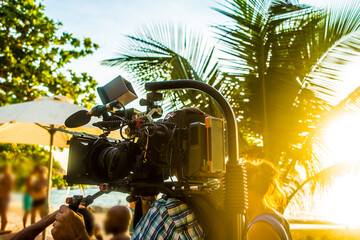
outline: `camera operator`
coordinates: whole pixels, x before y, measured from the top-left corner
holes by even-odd
[[[227,223],[224,219],[225,214],[223,212],[224,207],[223,196],[223,190],[221,187],[210,194],[196,195],[189,196],[181,195],[176,198],[166,196],[160,200],[155,199],[158,194],[152,191],[140,194],[135,208],[134,221],[134,233],[130,239],[202,239],[211,240],[226,239],[227,233],[226,229]],[[67,206],[62,206],[57,214],[52,233],[55,240],[68,240],[72,239],[83,240],[89,240],[80,217],[69,209]],[[162,121],[173,124],[180,128],[188,129],[191,123],[200,122],[205,123],[205,119],[209,116],[195,108],[185,108],[168,114]],[[188,164],[188,160],[183,149],[176,148],[172,150],[173,172],[179,182],[186,180],[187,172],[186,164]]]
[[[33,240],[43,231],[50,225],[55,222],[56,217],[60,210],[58,210],[46,216],[39,221],[25,228],[13,236],[10,240]],[[83,222],[83,226],[86,232],[87,236],[88,236],[92,237],[95,224],[94,223],[95,220],[93,214],[90,209],[86,208],[80,208],[78,211],[80,215],[76,214],[81,220]]]
[[[204,239],[204,232],[192,208],[190,208],[186,198],[181,200],[174,198],[166,198],[156,200],[155,196],[142,196],[140,203],[136,206],[134,220],[135,229],[131,239]],[[83,222],[79,216],[73,212],[66,206],[61,206],[59,212],[56,216],[56,221],[53,226],[52,233],[55,240],[65,240],[73,239],[82,240],[89,239],[86,233]],[[176,114],[181,112],[185,114],[187,126],[193,122],[205,122],[206,114],[195,108],[184,108],[184,109],[168,114],[164,121],[171,121],[176,119]],[[175,174],[180,182],[182,174],[176,174],[183,172],[180,165]],[[173,154],[179,158],[182,154]],[[208,217],[207,221],[214,220]],[[140,206],[140,211],[138,210]]]
[[[164,199],[154,201],[148,211],[141,219],[135,228],[135,232],[131,238],[132,239],[203,239],[203,231],[192,210],[185,204],[179,200],[171,198],[166,200]],[[90,238],[85,229],[85,226],[82,218],[77,214],[70,210],[66,205],[62,205],[55,217],[56,221],[53,225],[54,227],[51,232],[55,240],[89,240]]]

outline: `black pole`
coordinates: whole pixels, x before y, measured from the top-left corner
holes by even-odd
[[[246,176],[244,168],[239,163],[238,136],[237,124],[235,115],[231,106],[222,94],[212,87],[200,81],[190,80],[172,80],[174,81],[158,82],[146,83],[144,88],[148,91],[176,90],[183,89],[193,89],[201,91],[211,96],[219,105],[224,115],[228,129],[228,161],[226,165],[226,173],[224,178],[225,182],[225,207],[228,219],[229,233],[228,239],[237,240],[243,240],[247,238],[246,231],[246,213],[247,205]]]

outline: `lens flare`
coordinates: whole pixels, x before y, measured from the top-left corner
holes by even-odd
[[[335,183],[332,187],[321,199],[318,203],[316,207],[320,214],[322,214],[325,219],[332,222],[340,224],[344,224],[350,226],[360,226],[359,215],[360,217],[360,188],[357,186],[360,186],[360,175],[347,175],[336,179]]]
[[[325,128],[322,136],[323,142],[328,150],[329,150],[332,157],[335,162],[344,161],[359,161],[360,151],[359,145],[360,139],[360,114],[355,114],[345,113],[338,116],[331,121]]]
[[[335,179],[332,187],[320,198],[315,207],[316,211],[320,213],[326,220],[336,223],[352,226],[360,226],[359,215],[360,217],[360,175],[355,166],[358,165],[360,153],[360,114],[354,113],[343,113],[334,118],[324,127],[322,137],[323,142],[328,152],[327,161],[352,163],[350,164],[354,166],[351,173],[347,173],[342,176]]]

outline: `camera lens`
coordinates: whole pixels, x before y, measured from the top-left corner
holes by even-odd
[[[91,172],[92,176],[96,177],[96,180],[102,182],[114,181],[122,179],[129,175],[135,161],[134,154],[128,154],[128,152],[133,152],[128,149],[131,148],[131,143],[126,141],[117,143],[109,142],[105,140],[98,140],[94,145],[89,155],[89,168]]]
[[[108,164],[107,161],[107,155],[109,151],[110,151],[114,149],[112,147],[108,147],[106,148],[100,152],[99,157],[99,164],[101,168],[102,169],[106,169]]]

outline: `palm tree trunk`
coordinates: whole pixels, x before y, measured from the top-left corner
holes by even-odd
[[[266,96],[267,98],[266,89],[266,80],[265,75],[266,63],[265,42],[261,45],[261,46],[259,62],[259,75],[261,83],[262,90],[263,110],[264,131],[263,132],[263,143],[265,154],[265,159],[270,160],[269,158],[270,156],[269,152],[270,152],[268,128],[268,122],[267,107],[267,103]],[[266,32],[266,29],[262,31],[261,37],[263,40],[267,31]]]

